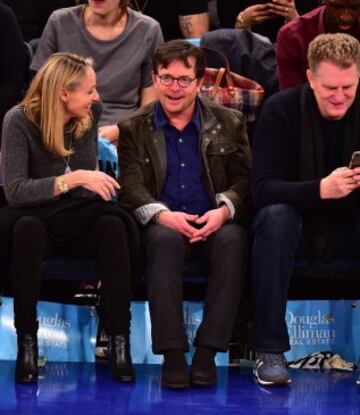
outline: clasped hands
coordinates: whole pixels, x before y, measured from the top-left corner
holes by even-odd
[[[195,243],[201,241],[205,241],[211,234],[219,229],[230,217],[230,210],[226,205],[222,205],[218,208],[207,211],[203,216],[184,213],[184,212],[163,211],[159,217],[159,224],[166,226],[182,234],[187,237],[190,243]],[[199,230],[198,226],[202,226]]]
[[[248,27],[260,24],[267,20],[280,16],[280,17],[284,17],[286,21],[293,20],[299,16],[295,5],[294,0],[272,0],[267,3],[259,4],[251,6],[240,12],[238,16],[235,24],[235,28],[239,28],[245,25],[247,27]]]
[[[272,0],[272,2],[269,2],[268,5],[269,9],[272,14],[277,16],[284,17],[286,21],[290,21],[300,16],[299,15],[296,8],[294,0]]]
[[[321,180],[320,185],[320,195],[321,199],[339,199],[347,196],[354,190],[360,187],[360,166],[353,169],[346,167],[341,167],[336,169],[326,177]]]

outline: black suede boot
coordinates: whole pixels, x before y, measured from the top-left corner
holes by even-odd
[[[36,383],[38,379],[38,353],[37,334],[21,334],[17,333],[17,344],[18,348],[17,355],[15,375],[15,379],[17,383],[22,383],[27,384]]]
[[[130,346],[129,335],[116,335],[109,337],[108,345],[108,349],[110,368],[110,372],[113,379],[119,382],[131,382],[135,381],[135,374],[134,369],[132,363],[130,352]]]
[[[217,380],[216,367],[214,359],[216,353],[214,349],[208,347],[202,346],[198,346],[192,360],[192,367],[190,376],[192,384],[196,386],[212,386],[216,384]]]
[[[188,369],[183,350],[179,349],[173,349],[175,350],[170,350],[164,353],[164,362],[162,368],[162,386],[167,388],[174,389],[184,389],[189,387],[190,385]]]

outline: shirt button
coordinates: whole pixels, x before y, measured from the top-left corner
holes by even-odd
[[[181,163],[181,167],[185,167],[186,166],[185,163]]]
[[[178,142],[181,143],[183,142],[183,139],[181,138],[179,138]]]
[[[225,149],[222,147],[220,150],[221,153],[224,153]]]
[[[185,185],[181,185],[181,189],[185,189],[186,186]]]
[[[216,128],[219,130],[221,129],[221,124],[217,124]]]
[[[145,162],[148,163],[149,163],[150,159],[149,161],[149,158],[145,158]]]
[[[214,135],[216,134],[216,130],[214,128],[214,131],[213,129],[211,133]]]

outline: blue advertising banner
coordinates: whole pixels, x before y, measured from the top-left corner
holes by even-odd
[[[39,356],[44,358],[49,361],[70,362],[91,362],[95,361],[95,346],[97,327],[97,319],[94,314],[94,309],[90,307],[46,302],[38,302],[38,311],[39,329],[38,334]],[[1,340],[0,355],[0,359],[9,360],[15,360],[17,347],[15,329],[13,323],[13,299],[2,297],[3,303],[0,309],[0,336]]]
[[[291,350],[285,354],[288,360],[297,360],[317,351],[330,351],[340,354],[345,360],[360,364],[360,303],[356,301],[347,301],[343,300],[333,301],[289,301],[287,306],[286,319],[290,340]],[[39,354],[49,361],[70,362],[74,361],[93,362],[95,358],[95,345],[98,319],[92,307],[79,306],[46,302],[38,302],[39,331]],[[162,363],[162,356],[154,355],[151,350],[151,327],[148,302],[132,302],[131,343],[133,363],[145,363],[158,364]],[[4,297],[0,310],[0,359],[11,360],[16,359],[16,337],[13,322],[13,299]],[[189,364],[194,350],[192,344],[201,321],[203,312],[202,302],[196,302],[184,301],[184,320],[190,348],[188,358]],[[221,366],[228,365],[228,353],[218,353],[216,359],[217,365]]]
[[[359,364],[360,350],[360,302],[347,300],[318,300],[314,301],[289,301],[287,306],[286,319],[288,331],[290,339],[291,350],[285,354],[288,361],[300,359],[314,352],[323,351],[331,351],[339,354],[346,360],[354,363]]]
[[[95,347],[98,318],[91,307],[44,302],[38,302],[38,310],[39,330],[38,334],[39,348],[39,355],[48,361],[69,362],[74,361],[93,362],[95,358]],[[131,343],[131,351],[133,362],[138,363],[161,364],[163,360],[162,356],[153,354],[151,348],[151,326],[148,302],[132,302]],[[0,336],[1,340],[0,359],[9,360],[16,360],[16,337],[13,322],[13,299],[5,297],[0,308]],[[194,349],[192,345],[196,331],[202,319],[202,302],[192,302],[184,301],[184,322],[189,341],[190,351],[187,356],[190,362]],[[217,366],[228,365],[228,353],[218,353],[216,359]]]

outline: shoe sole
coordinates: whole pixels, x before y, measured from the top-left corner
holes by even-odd
[[[255,369],[253,372],[255,378],[260,385],[265,386],[269,386],[286,385],[290,383],[291,383],[291,378],[285,381],[280,381],[276,382],[272,381],[266,381],[261,379],[258,375],[257,371]]]
[[[217,384],[216,380],[215,382],[203,381],[197,381],[192,380],[191,383],[193,386],[204,387],[211,387],[216,385]]]
[[[207,380],[194,377],[190,374],[190,381],[191,385],[195,386],[204,387],[209,387],[214,386],[217,384],[217,380],[216,378],[212,378]]]
[[[161,386],[164,388],[175,390],[181,390],[190,388],[190,383],[186,384],[174,384],[163,382],[162,381]]]
[[[117,382],[123,382],[128,383],[135,382],[135,377],[133,376],[126,376],[116,377],[112,376],[112,379],[116,381]]]

